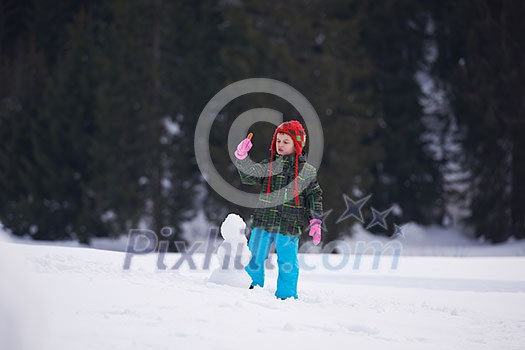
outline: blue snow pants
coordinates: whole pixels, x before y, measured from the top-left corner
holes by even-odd
[[[265,272],[265,260],[268,258],[271,244],[275,242],[278,266],[278,274],[277,287],[275,295],[276,297],[285,299],[291,297],[297,299],[297,285],[299,274],[298,249],[299,238],[277,233],[270,233],[259,228],[253,228],[251,234],[248,246],[252,254],[250,262],[245,268],[252,280],[252,286],[264,286]]]

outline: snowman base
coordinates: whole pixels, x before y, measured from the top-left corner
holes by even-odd
[[[251,279],[248,275],[244,270],[240,270],[234,271],[229,270],[215,269],[211,274],[207,282],[209,282],[221,285],[226,285],[239,288],[248,288],[251,284]]]

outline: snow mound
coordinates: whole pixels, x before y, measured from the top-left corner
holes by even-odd
[[[27,264],[25,260],[10,249],[13,245],[5,232],[0,226],[0,349],[19,350],[32,350],[39,349],[41,345],[43,324],[42,319],[43,314],[41,296],[35,293],[38,289],[34,282],[34,273]]]
[[[359,222],[352,227],[352,236],[340,241],[338,245],[340,251],[350,252],[354,252],[356,245],[370,245],[374,242],[386,247],[395,243],[401,247],[402,255],[413,256],[451,256],[455,257],[480,256],[525,256],[525,240],[519,241],[511,239],[504,243],[500,244],[490,244],[480,240],[475,240],[466,235],[459,228],[445,228],[438,226],[424,226],[414,223],[408,223],[401,226],[402,236],[392,238],[384,236],[375,235],[366,230]],[[373,250],[364,253],[374,253]]]

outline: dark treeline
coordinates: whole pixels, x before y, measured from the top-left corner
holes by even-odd
[[[365,224],[371,220],[370,209],[394,209],[388,217],[389,230],[376,230],[378,234],[392,235],[392,223],[446,224],[458,219],[459,211],[477,236],[496,242],[525,235],[525,46],[520,33],[525,32],[523,1],[464,0],[416,1],[321,0],[274,2],[262,1],[70,0],[0,0],[0,221],[17,236],[29,234],[37,240],[72,239],[88,243],[91,237],[116,236],[141,225],[158,233],[165,225],[176,229],[172,239],[180,239],[180,225],[202,210],[210,221],[217,224],[232,210],[247,218],[251,210],[231,205],[208,187],[197,167],[193,148],[195,125],[204,105],[220,90],[236,80],[257,77],[277,79],[296,88],[312,103],[321,120],[326,143],[319,178],[326,195],[328,241],[348,232],[355,219],[336,222],[346,208],[343,193],[356,200],[369,194],[373,195],[364,209]],[[272,108],[282,112],[286,119],[301,118],[291,105],[274,95],[254,94],[239,98],[226,106],[215,123],[209,141],[213,161],[223,177],[236,186],[243,188],[227,153],[227,134],[232,123],[241,112],[254,108]],[[253,159],[266,157],[274,126],[268,123],[255,123]]]

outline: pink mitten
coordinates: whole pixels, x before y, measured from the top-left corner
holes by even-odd
[[[313,241],[314,245],[318,245],[320,243],[321,239],[321,223],[322,223],[320,219],[311,219],[310,222],[310,228],[309,235],[313,237]]]
[[[236,150],[234,154],[237,159],[242,160],[246,158],[248,154],[248,151],[252,148],[253,144],[249,138],[245,138],[244,140],[239,143]]]

